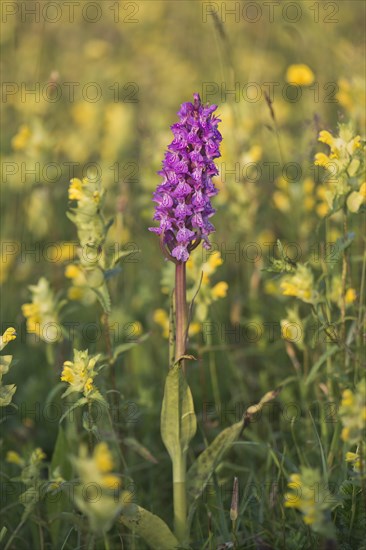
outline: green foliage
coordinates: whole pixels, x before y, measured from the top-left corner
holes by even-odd
[[[225,2],[107,1],[84,5],[34,6],[39,15],[29,13],[25,2],[4,4],[1,44],[3,51],[2,155],[0,276],[2,333],[14,326],[0,341],[1,469],[2,478],[0,546],[6,550],[36,548],[131,550],[186,548],[193,550],[228,548],[292,550],[316,548],[364,549],[365,479],[364,353],[366,268],[365,215],[364,5],[360,2],[297,2],[298,22],[289,6],[261,3],[256,22],[249,2],[232,2],[233,14]],[[212,250],[196,249],[187,267],[188,339],[184,374],[175,357],[174,264],[163,262],[156,236],[147,230],[153,223],[152,195],[161,177],[157,175],[179,103],[190,100],[193,92],[200,92],[203,102],[217,103],[223,141],[214,207]],[[310,499],[293,509],[285,505],[290,476],[305,470],[325,491],[312,523],[304,510]],[[178,534],[174,507],[188,497],[186,530]],[[238,478],[238,517],[233,523],[230,514],[234,478]],[[278,398],[252,405],[271,388],[284,385]],[[73,350],[98,360],[90,368],[81,361],[77,370]],[[88,499],[86,489],[96,483],[101,490],[99,500]],[[96,102],[87,94],[102,91]]]

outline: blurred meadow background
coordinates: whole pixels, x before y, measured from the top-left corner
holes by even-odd
[[[281,387],[281,391],[214,467],[193,514],[189,548],[301,549],[320,548],[362,549],[364,543],[365,484],[364,425],[366,418],[363,334],[365,315],[365,3],[357,1],[327,2],[296,2],[106,1],[90,2],[2,2],[2,25],[1,333],[14,326],[17,338],[8,332],[6,354],[1,373],[2,431],[0,446],[2,483],[1,546],[9,548],[147,548],[142,535],[119,521],[97,528],[98,508],[90,510],[66,495],[65,485],[82,474],[85,457],[73,462],[82,440],[92,449],[98,441],[107,441],[129,499],[163,519],[172,528],[170,461],[160,437],[160,413],[168,361],[169,307],[174,281],[173,264],[163,260],[157,237],[149,231],[154,210],[152,194],[161,179],[158,175],[179,105],[199,92],[203,102],[217,103],[223,140],[218,168],[212,251],[196,250],[187,266],[188,299],[195,298],[187,352],[195,357],[186,367],[199,427],[188,454],[189,465],[222,430],[240,420],[245,410],[268,392]],[[100,284],[85,276],[77,254],[79,225],[65,214],[73,208],[69,187],[71,179],[87,177],[105,190],[102,219],[111,225],[103,243],[106,263],[102,271],[111,301],[97,293]],[[76,409],[74,430],[68,429],[63,396],[68,380],[59,381],[65,361],[73,361],[73,349],[114,357],[114,365],[103,369],[94,383],[111,409],[110,423],[82,403]],[[231,513],[233,478],[239,478],[237,518]],[[301,498],[289,505],[290,480],[302,487]]]

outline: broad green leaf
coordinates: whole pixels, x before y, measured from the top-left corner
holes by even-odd
[[[175,365],[169,370],[166,381],[161,416],[161,433],[163,441],[173,462],[179,457],[186,453],[190,442],[196,432],[197,425],[192,395],[190,389],[179,365]]]
[[[188,472],[187,479],[187,493],[191,504],[190,517],[192,517],[196,501],[200,496],[204,490],[210,478],[226,452],[243,431],[250,423],[252,417],[261,410],[264,404],[274,399],[279,394],[279,389],[266,393],[259,403],[248,408],[242,420],[223,430],[214,440],[199,456],[193,464]]]
[[[121,523],[135,532],[138,536],[142,537],[149,546],[154,550],[173,550],[180,547],[178,541],[162,519],[139,506],[134,505],[132,509],[134,509],[134,513],[127,513],[130,507],[126,507],[126,513],[124,512],[120,518]]]
[[[190,503],[193,504],[200,496],[203,492],[214,471],[222,459],[225,453],[239,436],[244,426],[244,420],[242,420],[223,430],[214,440],[199,456],[188,471],[187,478],[187,492]]]

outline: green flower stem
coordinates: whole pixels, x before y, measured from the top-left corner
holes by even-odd
[[[179,541],[183,541],[186,533],[187,506],[186,495],[186,456],[181,450],[173,461],[173,489],[174,511],[174,519],[175,533]],[[185,262],[180,262],[176,264],[175,279],[175,299],[176,321],[176,333],[175,362],[185,354],[186,347],[187,325],[186,279],[186,266]],[[185,364],[183,359],[180,363],[183,374],[185,373]]]
[[[174,529],[177,539],[181,542],[185,541],[186,535],[187,502],[186,495],[186,456],[182,453],[181,457],[173,462],[173,487],[174,509]]]
[[[212,343],[212,335],[210,331],[208,331],[207,336],[207,344],[209,348],[209,368],[212,387],[215,405],[217,412],[221,410],[221,399],[218,379],[214,352],[211,351]]]

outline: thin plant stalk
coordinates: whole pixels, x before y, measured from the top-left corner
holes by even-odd
[[[175,299],[176,321],[176,334],[175,361],[177,362],[181,357],[185,355],[187,324],[187,312],[186,289],[186,266],[185,262],[177,262],[175,273]],[[182,360],[181,365],[183,372],[185,372],[185,367],[184,360]]]
[[[187,322],[186,282],[186,266],[185,262],[177,262],[175,273],[175,304],[176,326],[175,355],[175,362],[179,361],[183,374],[185,374],[185,364],[184,359],[180,359],[185,355],[186,344]],[[173,492],[174,514],[174,526],[176,535],[179,541],[184,540],[186,533],[187,505],[186,490],[186,454],[182,452],[179,458],[173,462]]]

